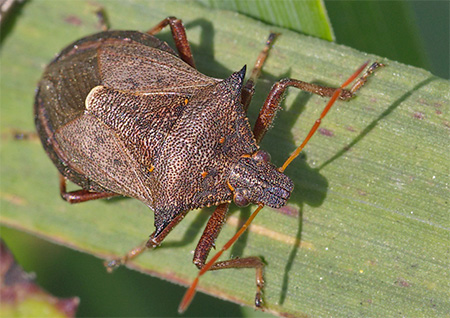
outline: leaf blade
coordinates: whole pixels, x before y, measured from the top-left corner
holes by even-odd
[[[333,132],[334,136],[316,135],[305,150],[306,158],[297,161],[286,171],[295,181],[296,189],[285,214],[268,209],[259,216],[247,236],[234,247],[229,255],[263,255],[269,264],[266,271],[266,303],[273,313],[298,315],[353,314],[357,307],[364,316],[388,315],[393,305],[399,304],[406,314],[414,314],[417,307],[423,315],[444,313],[449,281],[445,274],[446,236],[450,227],[446,212],[445,198],[448,193],[448,168],[439,163],[446,162],[448,125],[449,83],[418,69],[387,60],[388,67],[376,74],[353,101],[336,105],[324,122],[323,127]],[[33,101],[32,92],[44,66],[58,50],[68,44],[67,31],[76,39],[98,30],[90,6],[85,6],[39,2],[37,6],[25,7],[21,23],[2,47],[1,60],[4,72],[12,78],[1,83],[2,125],[2,146],[1,222],[101,257],[120,255],[147,237],[153,229],[151,213],[141,203],[131,200],[107,200],[71,206],[60,200],[57,194],[56,172],[36,140],[19,141],[11,139],[11,129],[33,130],[32,117],[21,115],[29,112]],[[183,16],[199,69],[210,76],[225,77],[245,63],[253,63],[271,28],[247,18],[224,11],[211,11],[179,3],[163,5],[149,15],[147,4],[139,2],[133,6],[117,6],[104,2],[114,28],[145,29],[168,15]],[[338,86],[362,62],[372,57],[354,50],[283,30],[267,62],[249,116],[253,121],[271,85],[278,79],[286,76]],[[189,253],[194,249],[209,212],[191,212],[160,248],[144,255],[131,265],[139,269],[179,283],[189,282],[196,273]],[[272,129],[261,146],[270,151],[278,166],[302,139],[326,102],[322,99],[290,90]],[[251,306],[255,286],[247,271],[221,271],[205,275],[200,289],[218,296]],[[220,246],[233,235],[239,222],[250,211],[233,208],[230,220],[216,244]],[[202,17],[214,22],[214,32],[196,29],[197,25],[207,25]],[[73,14],[81,20],[81,26],[66,22]],[[234,28],[229,28],[230,21],[239,21]],[[405,294],[411,297],[415,306],[407,305],[409,301]],[[160,36],[170,42],[167,31]],[[46,21],[32,17],[35,12]],[[418,297],[426,289],[426,298]],[[53,27],[58,20],[61,29]],[[32,55],[22,54],[28,51],[37,53]],[[433,263],[426,258],[436,257]]]

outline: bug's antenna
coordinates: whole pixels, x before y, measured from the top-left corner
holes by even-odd
[[[340,97],[343,89],[359,76],[359,75],[365,68],[368,65],[369,61],[367,61],[344,82],[334,93],[328,102],[326,106],[322,112],[320,116],[315,122],[309,132],[307,136],[302,143],[288,158],[283,165],[279,169],[280,172],[284,172],[288,165],[298,156],[314,134],[317,130],[320,125],[322,120],[334,104],[336,100]],[[359,87],[362,85],[356,86],[360,82],[365,81],[365,77],[364,77],[353,86],[355,87]]]

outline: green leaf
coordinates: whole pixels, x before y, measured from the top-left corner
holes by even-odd
[[[271,30],[282,32],[266,63],[249,115],[252,123],[272,84],[280,78],[289,77],[330,85],[338,86],[366,60],[377,60],[388,65],[375,74],[352,101],[337,103],[323,122],[322,132],[313,137],[303,153],[286,171],[296,184],[289,206],[280,211],[264,208],[246,235],[224,257],[259,255],[267,262],[265,296],[267,311],[279,315],[304,316],[390,316],[400,313],[405,316],[447,316],[450,285],[448,267],[450,222],[448,215],[450,96],[449,81],[438,78],[425,71],[286,30],[269,26],[247,17],[226,11],[206,9],[192,2],[99,2],[105,7],[113,28],[146,30],[170,14],[183,18],[199,70],[208,75],[223,78],[247,64],[251,67]],[[33,1],[22,6],[11,31],[4,38],[1,49],[1,204],[0,223],[103,258],[119,256],[143,241],[153,230],[153,213],[138,201],[129,199],[115,199],[71,205],[59,199],[57,173],[38,141],[32,138],[20,140],[12,138],[16,131],[34,131],[32,111],[34,89],[45,66],[58,51],[72,41],[100,30],[93,11],[97,8],[89,1]],[[186,286],[198,272],[190,260],[211,209],[191,212],[158,249],[144,254],[128,266]],[[261,145],[270,152],[275,164],[280,165],[302,140],[326,103],[324,99],[290,89],[272,129]],[[228,270],[207,273],[200,282],[201,291],[251,307],[255,290],[253,270]],[[220,248],[237,230],[237,226],[253,209],[233,209],[216,245]],[[169,31],[163,31],[161,38],[172,43]]]

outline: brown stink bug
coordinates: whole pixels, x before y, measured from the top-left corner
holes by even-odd
[[[209,270],[232,268],[255,268],[257,280],[256,307],[262,307],[263,263],[258,256],[218,261],[219,256],[239,237],[264,205],[276,208],[284,206],[289,198],[294,186],[290,178],[284,174],[284,170],[306,145],[337,98],[345,100],[351,98],[373,71],[382,64],[374,63],[349,90],[343,88],[356,79],[367,63],[362,66],[339,88],[326,87],[291,79],[282,80],[273,85],[252,130],[246,116],[247,109],[254,92],[254,86],[276,34],[271,34],[255,65],[249,80],[244,82],[246,67],[223,80],[209,77],[197,71],[184,28],[180,20],[170,16],[145,33],[134,31],[106,31],[83,38],[69,45],[47,66],[38,86],[34,107],[36,127],[44,148],[60,173],[60,190],[62,198],[71,203],[122,195],[135,198],[143,202],[155,212],[155,230],[146,244],[134,249],[122,258],[108,262],[107,266],[111,269],[142,253],[145,249],[157,247],[175,226],[182,220],[188,211],[207,206],[217,206],[210,218],[195,251],[193,262],[200,270],[199,277]],[[273,165],[267,152],[260,150],[258,145],[272,123],[284,92],[290,86],[332,98],[304,141],[280,169]],[[257,209],[238,233],[207,263],[207,259],[226,217],[231,200],[238,205],[259,204]],[[169,24],[179,55],[165,43],[153,36]],[[197,278],[180,305],[180,311],[185,311],[194,294]],[[66,192],[66,179],[80,186],[82,190]]]

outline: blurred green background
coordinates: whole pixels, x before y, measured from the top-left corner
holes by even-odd
[[[336,42],[352,47],[365,52],[372,53],[407,64],[423,68],[442,78],[450,79],[449,24],[449,1],[334,1],[326,0],[325,4],[336,36]]]
[[[82,299],[77,316],[149,316],[177,316],[178,303],[186,289],[124,268],[119,269],[112,275],[107,274],[100,259],[49,243],[38,238],[18,231],[2,227],[1,236],[13,252],[16,258],[26,271],[37,273],[37,282],[51,293],[59,297],[80,296]],[[324,1],[336,38],[336,42],[364,51],[423,68],[440,77],[449,78],[449,1]],[[264,314],[199,293],[185,316],[200,317],[224,316],[231,317],[240,317],[263,316]],[[60,268],[67,268],[67,274],[73,277],[69,280],[64,271],[54,271],[55,264]],[[99,291],[99,287],[109,289],[108,299]],[[157,294],[157,298],[149,298],[148,294]]]

